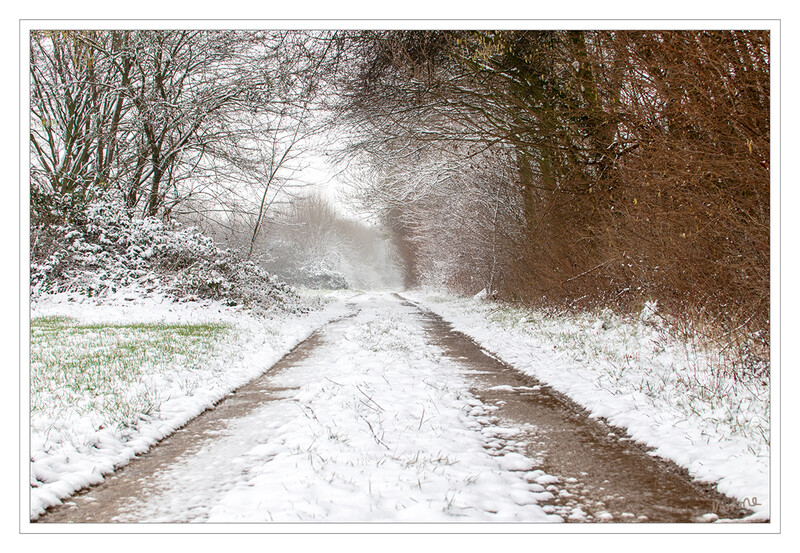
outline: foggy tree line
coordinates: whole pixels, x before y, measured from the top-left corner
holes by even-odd
[[[318,194],[313,194],[294,202],[271,220],[268,229],[256,244],[264,267],[269,271],[294,284],[314,288],[354,288],[365,289],[396,288],[402,285],[398,264],[393,261],[394,253],[381,228],[345,218],[328,199]]]

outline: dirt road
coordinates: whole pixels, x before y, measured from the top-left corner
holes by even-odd
[[[695,482],[678,466],[655,457],[620,431],[588,416],[582,409],[546,386],[495,359],[435,315],[398,296],[364,296],[351,304],[352,314],[319,330],[263,375],[243,387],[95,487],[85,490],[39,518],[39,523],[108,522],[430,521],[607,522],[699,522],[747,515],[734,502]]]

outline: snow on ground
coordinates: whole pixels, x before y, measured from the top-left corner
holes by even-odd
[[[99,301],[77,294],[44,295],[31,302],[30,319],[65,317],[79,325],[123,325],[127,327],[105,334],[99,329],[73,335],[68,340],[75,351],[90,351],[103,345],[96,342],[109,341],[106,350],[130,345],[136,337],[128,326],[136,324],[191,325],[210,323],[224,326],[207,346],[208,355],[189,364],[179,353],[158,361],[157,366],[145,359],[136,367],[137,375],[133,382],[111,382],[109,389],[123,397],[98,399],[98,388],[82,390],[83,398],[64,397],[63,386],[53,386],[37,397],[34,382],[31,391],[31,518],[35,519],[48,507],[84,487],[97,483],[117,466],[130,460],[235,389],[264,371],[323,324],[347,312],[342,301],[335,301],[304,315],[276,312],[270,317],[255,317],[242,308],[229,307],[215,300],[177,302],[157,294],[143,294],[134,289],[126,289]],[[115,405],[137,405],[134,395],[143,390],[154,399],[154,411],[127,426],[115,420]],[[47,335],[32,341],[31,358],[44,358],[48,355],[62,355],[63,343],[48,343]],[[113,376],[98,375],[97,386],[104,385],[100,378],[113,380]],[[37,375],[37,367],[32,365],[32,375]]]
[[[665,339],[645,313],[639,321],[623,320],[610,313],[553,316],[547,313],[506,307],[480,298],[459,298],[431,292],[419,291],[403,295],[435,312],[505,362],[553,387],[588,409],[593,416],[605,418],[610,424],[626,429],[632,438],[654,448],[654,453],[687,468],[692,476],[701,481],[716,483],[719,491],[738,500],[755,511],[753,520],[769,519],[770,479],[769,421],[770,417],[769,387],[759,382],[737,383],[717,372],[705,370],[701,356]]]
[[[557,515],[547,515],[537,503],[554,497],[541,486],[552,478],[534,467],[534,462],[514,450],[514,441],[505,442],[507,447],[493,450],[488,444],[500,436],[513,437],[513,431],[495,426],[488,408],[470,394],[468,382],[456,363],[441,355],[441,349],[427,343],[418,312],[387,294],[366,294],[350,300],[358,314],[327,326],[320,345],[307,357],[273,377],[275,387],[286,387],[285,398],[269,402],[246,417],[232,421],[218,438],[204,443],[198,452],[157,475],[156,491],[132,502],[118,521],[266,522],[271,521],[423,521],[562,521]]]
[[[129,426],[109,424],[89,409],[56,404],[47,396],[31,414],[31,518],[131,459],[234,389],[264,371],[317,328],[356,309],[358,315],[330,324],[314,354],[275,377],[274,385],[287,388],[285,399],[271,402],[229,426],[224,436],[160,475],[159,493],[133,502],[119,520],[266,521],[542,521],[561,520],[538,506],[552,497],[543,488],[551,479],[514,448],[513,429],[500,428],[489,407],[472,396],[460,368],[427,342],[415,312],[387,294],[329,294],[327,306],[304,315],[276,314],[269,318],[251,316],[246,310],[209,301],[175,302],[154,294],[146,297],[123,291],[101,303],[75,295],[44,296],[31,305],[31,318],[69,317],[83,324],[157,323],[178,325],[208,323],[222,325],[203,364],[175,362],[146,372],[141,382],[159,398],[156,410]],[[625,321],[607,314],[555,317],[477,300],[414,292],[405,295],[433,310],[506,362],[548,384],[653,448],[656,454],[685,466],[696,479],[717,483],[719,490],[741,501],[757,499],[755,520],[769,517],[768,392],[732,386],[719,375],[705,374],[647,321]],[[79,349],[98,336],[90,332],[75,344]],[[41,340],[31,347],[47,348]]]

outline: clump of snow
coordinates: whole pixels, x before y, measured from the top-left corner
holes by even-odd
[[[612,514],[607,511],[602,511],[595,513],[594,518],[601,522],[609,522],[613,521],[614,517]]]
[[[663,321],[658,313],[657,301],[653,300],[654,301],[647,301],[640,312],[639,320],[642,324],[655,327]]]
[[[597,321],[592,325],[594,330],[598,331],[601,330],[609,330],[615,327],[617,323],[615,315],[611,309],[608,308],[604,308],[599,312]]]
[[[478,300],[483,300],[487,299],[488,295],[488,291],[484,288],[477,293],[473,296],[473,299]]]
[[[579,507],[574,507],[568,517],[570,521],[577,522],[582,522],[587,520],[588,515],[584,510]]]

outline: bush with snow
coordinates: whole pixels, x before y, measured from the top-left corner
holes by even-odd
[[[193,228],[182,228],[176,223],[153,218],[134,218],[110,202],[99,200],[84,207],[78,216],[63,217],[55,222],[40,220],[31,226],[31,298],[50,293],[75,292],[91,297],[109,296],[127,288],[138,288],[147,293],[156,292],[177,298],[200,298],[221,300],[230,305],[244,304],[258,312],[271,310],[300,311],[307,309],[293,288],[254,263],[241,259],[233,250],[217,248],[212,239]]]
[[[658,312],[657,301],[653,300],[654,301],[647,301],[639,314],[639,321],[646,326],[657,327],[662,323],[662,319]]]

